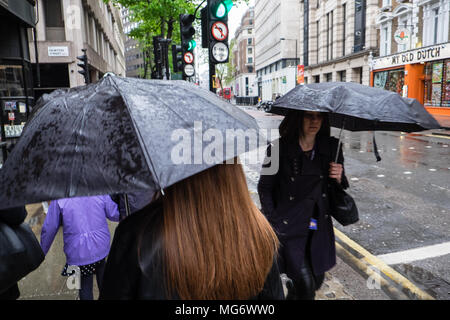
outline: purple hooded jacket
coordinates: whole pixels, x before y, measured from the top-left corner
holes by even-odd
[[[42,228],[41,239],[41,246],[45,254],[47,254],[60,226],[63,226],[64,251],[66,255],[67,264],[80,266],[90,264],[98,261],[104,258],[108,255],[110,248],[110,234],[106,218],[112,221],[119,221],[119,212],[116,203],[112,201],[109,195],[102,196],[80,197],[55,200],[51,202]]]

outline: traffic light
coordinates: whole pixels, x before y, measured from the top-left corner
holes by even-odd
[[[154,36],[153,39],[153,43],[154,63],[154,69],[152,73],[152,79],[163,79],[162,62],[163,57],[162,52],[161,43],[160,43],[162,38],[158,36]]]
[[[207,42],[210,54],[210,62],[216,64],[224,63],[228,62],[229,58],[228,35],[229,35],[228,22],[228,14],[233,6],[233,0],[208,0],[207,8],[207,12],[203,12],[203,17],[206,16],[207,33],[208,37]]]
[[[176,44],[172,45],[172,56],[173,68],[173,72],[175,73],[183,71],[183,51],[181,46],[179,45],[174,45]]]
[[[182,63],[181,70],[186,77],[190,77],[194,76],[195,72],[194,64],[194,50],[196,46],[196,42],[193,38],[195,33],[195,29],[192,24],[195,20],[195,16],[191,14],[180,14],[180,27],[181,41],[182,59]]]
[[[196,46],[196,42],[193,38],[193,37],[195,33],[195,29],[192,25],[195,19],[195,16],[190,14],[180,14],[180,22],[181,44],[184,52],[189,51],[193,51]]]
[[[80,68],[81,66],[81,70],[78,70],[78,73],[82,74],[84,76],[85,84],[89,84],[90,82],[89,70],[87,54],[86,53],[87,49],[82,49],[83,55],[79,56],[77,56],[77,59],[82,62],[77,64]]]

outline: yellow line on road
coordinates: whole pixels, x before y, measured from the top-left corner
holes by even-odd
[[[433,134],[427,134],[424,136],[430,137],[434,137],[446,139],[450,139],[450,137],[448,136]]]
[[[352,240],[339,230],[334,228],[335,235],[344,243],[351,248],[359,253],[363,256],[362,260],[375,267],[384,274],[396,283],[397,283],[409,291],[413,294],[419,299],[424,300],[435,300],[432,296],[425,292],[420,289],[411,282],[406,278],[378,258],[374,256],[369,252],[361,246]]]

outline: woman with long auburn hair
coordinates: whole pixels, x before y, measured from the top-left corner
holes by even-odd
[[[160,196],[144,209],[126,218],[116,230],[105,272],[103,285],[100,291],[100,299],[254,299],[285,299],[276,261],[278,239],[269,223],[250,198],[244,174],[241,165],[236,163],[236,158],[234,164],[220,164],[179,182],[164,190],[164,196]]]

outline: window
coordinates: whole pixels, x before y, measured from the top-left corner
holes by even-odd
[[[400,18],[399,16],[399,20],[398,27],[401,28],[405,28],[409,30],[408,21],[408,17],[404,17]],[[409,41],[408,43],[402,44],[398,44],[398,52],[400,52],[405,51],[409,49]],[[412,35],[409,35],[408,40],[409,38]]]
[[[252,38],[248,38],[248,45],[252,45]]]
[[[251,47],[250,46],[247,50],[248,54],[252,54],[253,52]]]
[[[390,23],[388,24],[382,25],[381,30],[380,53],[380,57],[381,56],[389,55],[391,52],[391,25]]]
[[[382,3],[382,7],[391,6],[391,0],[383,0]]]
[[[324,76],[326,76],[326,82],[331,82],[332,80],[332,73],[328,73]]]
[[[345,56],[345,51],[346,33],[346,3],[344,3],[343,6],[342,10],[343,10],[343,26],[342,43],[342,56]]]
[[[46,27],[64,27],[64,22],[62,13],[62,9],[61,5],[62,1],[58,0],[46,0],[45,3],[45,17]]]
[[[45,0],[44,4],[46,32],[46,40],[53,41],[65,41],[64,21],[61,3],[63,3],[59,0]]]
[[[252,34],[252,29],[246,29],[248,30],[248,34]]]
[[[423,45],[427,46],[436,44],[446,42],[448,41],[449,31],[449,11],[448,6],[439,6],[443,3],[442,2],[437,2],[430,5],[424,5],[423,10]]]
[[[438,31],[439,13],[439,8],[437,8],[432,10],[433,14],[433,43],[431,44],[436,44],[438,39]]]
[[[327,60],[332,60],[333,58],[333,11],[332,11],[327,14]]]
[[[253,63],[253,58],[252,57],[248,57],[248,63]]]
[[[340,71],[338,72],[339,76],[339,81],[342,82],[346,82],[346,71],[344,70],[342,71]]]
[[[319,52],[320,54],[319,43],[320,29],[319,21],[317,21],[316,24],[317,35],[316,40],[317,55],[315,56],[317,57],[316,62],[318,65],[319,61]]]

